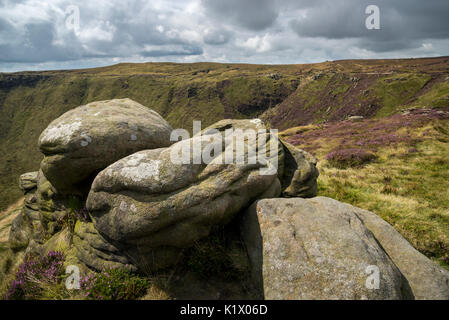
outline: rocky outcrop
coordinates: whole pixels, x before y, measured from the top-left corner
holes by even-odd
[[[37,195],[36,193],[37,189],[38,172],[30,172],[21,175],[19,179],[19,187],[24,194],[24,212],[30,220],[35,221],[39,220],[39,209]]]
[[[373,213],[327,198],[319,197],[310,199],[293,198],[289,199],[268,199],[258,201],[249,208],[242,218],[241,232],[250,257],[253,278],[264,293],[266,299],[449,299],[449,273],[439,267],[419,253],[389,225]]]
[[[317,163],[317,159],[307,152],[292,145],[279,138],[277,151],[278,165],[278,177],[281,183],[282,193],[282,197],[302,197],[307,198],[317,196],[317,179],[319,175],[319,171],[316,167]],[[240,129],[244,133],[248,130],[269,130],[266,126],[260,119],[246,120],[240,120],[226,119],[218,122],[201,131],[199,134],[206,134],[216,129],[225,136],[226,130],[233,129]],[[277,134],[275,139],[278,139]]]
[[[288,152],[289,162],[284,162],[288,149],[257,118],[253,120],[223,120],[205,129],[190,139],[183,140],[167,148],[163,148],[141,151],[117,161],[98,174],[94,181],[87,200],[87,207],[92,216],[95,227],[102,236],[120,247],[125,248],[126,255],[140,268],[155,270],[170,266],[177,261],[182,250],[192,245],[198,240],[208,236],[214,228],[226,225],[241,211],[250,205],[254,200],[279,196],[282,192],[281,180],[291,194],[307,196],[315,195],[317,171],[315,165],[316,161],[308,162],[306,153],[292,147]],[[241,140],[243,152],[239,153],[236,142]],[[227,129],[234,130],[231,135]]]
[[[142,270],[155,270],[167,267],[178,261],[181,251],[210,234],[214,229],[225,225],[257,199],[281,196],[316,196],[317,161],[309,154],[283,142],[258,119],[248,120],[223,120],[205,129],[195,136],[172,145],[171,138],[172,129],[158,114],[129,99],[96,102],[73,109],[52,122],[40,136],[39,146],[44,155],[40,171],[21,175],[20,186],[26,195],[25,206],[27,221],[36,221],[45,237],[33,238],[33,246],[53,247],[66,238],[63,230],[76,214],[70,200],[79,199],[90,189],[86,204],[93,222],[78,222],[74,231],[73,242],[77,258],[92,269],[115,265],[132,264]],[[242,149],[238,148],[237,141],[241,142]],[[229,137],[228,129],[234,130]],[[185,158],[185,149],[190,152]],[[15,232],[19,240],[20,233]]]
[[[259,163],[225,164],[224,157],[227,151],[234,152],[228,141],[223,141],[223,148],[213,156],[209,164],[199,162],[195,165],[192,153],[185,163],[176,163],[173,157],[177,152],[196,144],[204,151],[207,147],[209,138],[221,138],[221,132],[214,135],[198,136],[176,143],[170,148],[142,151],[127,157],[108,167],[96,177],[87,201],[87,206],[93,218],[95,227],[100,233],[110,239],[130,248],[132,256],[139,255],[141,260],[152,269],[165,267],[175,262],[181,250],[192,245],[196,241],[209,235],[213,228],[227,224],[239,212],[255,200],[260,198],[278,196],[281,190],[276,170],[266,174],[260,174],[260,170],[268,169],[270,162],[263,164]],[[272,138],[266,131],[257,137],[269,142]],[[248,148],[255,149],[257,145],[247,144]]]
[[[318,170],[313,156],[279,139],[276,131],[270,130],[259,120],[221,120],[191,137],[172,144],[170,137],[172,129],[158,114],[128,99],[97,102],[75,108],[54,121],[41,135],[39,146],[45,155],[39,172],[26,173],[19,178],[19,185],[25,196],[24,205],[11,227],[10,244],[15,251],[42,253],[51,250],[64,252],[68,264],[80,264],[83,270],[102,270],[109,267],[129,267],[133,270],[149,273],[172,266],[178,262],[184,250],[237,218],[241,218],[241,234],[246,246],[254,279],[267,299],[449,299],[449,274],[418,252],[387,223],[372,213],[328,198],[316,197]],[[88,208],[81,210],[79,204]]]
[[[25,193],[31,191],[36,188],[37,184],[38,173],[37,171],[35,172],[31,172],[22,174],[19,178],[19,188]]]
[[[97,173],[109,165],[120,159],[137,151],[169,146],[172,128],[159,114],[129,99],[119,99],[91,103],[76,108],[67,112],[52,122],[41,134],[39,140],[39,148],[45,156],[41,163],[41,168],[44,174],[51,183],[61,194],[87,194],[90,184]]]
[[[73,242],[77,258],[88,267],[97,270],[102,270],[111,267],[120,267],[129,266],[131,269],[136,270],[127,257],[117,248],[108,241],[103,238],[94,227],[92,223],[78,221],[75,226],[73,238]]]
[[[43,226],[41,222],[39,203],[37,188],[39,177],[39,171],[22,174],[19,178],[19,187],[24,193],[24,204],[22,209],[23,218],[20,218],[24,221],[26,221],[25,225],[27,226],[27,232],[29,232],[28,238],[36,241],[40,242],[44,241],[44,230]],[[18,225],[23,225],[22,222]]]

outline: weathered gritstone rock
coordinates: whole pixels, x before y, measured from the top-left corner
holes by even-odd
[[[67,258],[67,253],[70,251],[72,242],[72,235],[68,228],[66,228],[55,234],[44,242],[38,242],[33,239],[31,239],[26,249],[25,253],[35,255],[44,255],[51,251],[58,251],[63,253]]]
[[[33,220],[39,220],[39,210],[38,197],[36,193],[37,189],[36,189],[32,191],[34,192],[29,192],[25,194],[24,201],[24,206],[27,212],[25,213]]]
[[[100,271],[106,268],[113,267],[122,267],[127,266],[132,270],[136,270],[134,266],[131,265],[129,259],[121,253],[121,251],[100,235],[94,227],[92,223],[78,221],[75,226],[73,241],[74,246],[76,250],[76,256],[80,261],[90,268]]]
[[[52,235],[60,231],[62,227],[62,221],[67,214],[68,202],[67,197],[59,193],[47,179],[41,169],[39,172],[37,186],[37,200],[39,211],[39,219],[47,234]]]
[[[19,177],[19,188],[25,193],[26,193],[34,189],[36,189],[37,183],[38,173],[37,171],[35,172],[31,172],[23,174]]]
[[[72,235],[69,229],[65,228],[59,232],[54,235],[47,241],[42,246],[45,254],[49,252],[50,251],[56,251],[64,253],[66,256],[69,251],[72,243]]]
[[[39,172],[30,172],[21,175],[19,179],[19,187],[24,193],[24,212],[32,221],[36,221],[40,219],[39,214],[39,209],[37,193],[37,184]]]
[[[11,249],[18,251],[26,248],[30,241],[32,233],[33,228],[32,224],[30,220],[24,213],[23,207],[21,208],[19,213],[16,218],[12,222],[8,241]]]
[[[125,247],[127,255],[133,257],[133,261],[138,260],[139,267],[153,270],[166,267],[175,262],[183,248],[189,247],[196,241],[209,235],[213,228],[227,224],[239,212],[257,199],[279,196],[281,191],[277,171],[273,170],[272,159],[262,163],[249,164],[248,157],[252,152],[245,153],[246,161],[241,164],[224,164],[225,154],[235,154],[231,141],[221,140],[220,151],[213,155],[212,160],[209,164],[193,164],[192,153],[186,164],[177,164],[172,161],[171,154],[181,154],[184,147],[188,148],[191,144],[200,146],[200,150],[209,150],[210,139],[220,139],[222,133],[218,132],[204,136],[196,136],[190,139],[181,141],[167,148],[139,152],[118,161],[101,172],[95,179],[88,197],[87,206],[93,218],[95,227],[101,234]],[[280,143],[265,130],[256,137],[261,140],[261,144]],[[256,150],[257,144],[247,143],[246,147],[250,150]],[[266,170],[262,175],[260,170]]]
[[[317,159],[310,154],[280,139],[278,145],[278,176],[281,183],[283,197],[300,197],[307,198],[317,196],[317,179],[319,175],[319,171],[316,167]],[[206,134],[212,130],[217,130],[224,135],[227,129],[255,130],[268,130],[266,126],[260,119],[244,120],[225,119],[214,124],[201,131],[199,134]]]
[[[328,198],[319,197],[310,199],[293,198],[289,199],[267,199],[258,201],[249,208],[242,219],[241,231],[250,259],[253,276],[263,291],[266,299],[412,299],[413,295],[409,284],[389,256],[383,249],[359,215],[360,209],[339,202]],[[376,289],[376,269],[379,276],[378,289]]]
[[[37,191],[37,185],[39,177],[39,172],[30,172],[21,175],[19,179],[19,187],[24,193],[24,204],[22,208],[23,213],[26,217],[27,224],[26,222],[25,232],[29,232],[28,237],[38,242],[44,241],[44,230],[40,220],[39,205]]]
[[[81,106],[67,112],[52,122],[42,133],[39,139],[39,148],[45,156],[41,164],[41,168],[47,178],[60,193],[69,194],[80,194],[87,193],[90,187],[90,183],[98,172],[119,159],[141,150],[170,146],[170,135],[172,128],[159,114],[130,99],[117,99],[113,100],[95,102]]]
[[[348,210],[356,210],[356,213],[370,231],[373,233],[377,240],[408,281],[416,299],[449,300],[449,272],[435,264],[435,263],[419,252],[388,223],[376,215],[368,211],[356,208],[349,205],[340,203],[341,206],[346,206]]]

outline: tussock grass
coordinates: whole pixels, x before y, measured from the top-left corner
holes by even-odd
[[[152,284],[150,284],[150,285],[145,296],[142,297],[141,300],[171,300],[172,298],[167,292],[166,290],[162,289],[158,285]]]

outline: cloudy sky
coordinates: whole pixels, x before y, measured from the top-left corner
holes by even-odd
[[[30,0],[0,0],[0,71],[59,69],[101,66],[124,62],[170,61],[181,62],[209,61],[278,64],[304,63],[351,58],[387,58],[449,55],[449,0],[208,0],[54,0],[50,1]],[[380,30],[367,30],[366,25],[366,9],[371,4],[380,8]]]

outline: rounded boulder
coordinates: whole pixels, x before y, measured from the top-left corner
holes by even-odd
[[[141,150],[170,146],[170,135],[172,128],[158,113],[130,99],[115,99],[90,103],[76,108],[67,112],[55,120],[44,130],[40,136],[38,144],[41,151],[45,156],[41,163],[41,168],[46,177],[59,192],[69,194],[82,194],[88,192],[90,185],[97,173],[109,165],[122,158]]]

